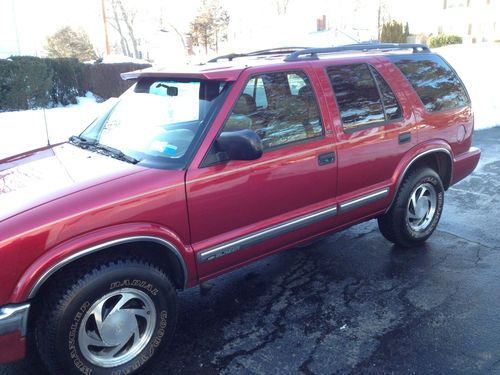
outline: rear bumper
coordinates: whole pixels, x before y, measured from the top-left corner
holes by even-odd
[[[23,303],[25,304],[11,305],[0,307],[0,349],[0,363],[6,363],[15,361],[24,358],[26,353],[26,338],[28,318],[30,303]]]
[[[475,147],[471,147],[468,151],[464,153],[459,155],[454,159],[453,174],[452,180],[450,186],[455,184],[472,173],[476,167],[480,159],[481,154],[481,150]]]

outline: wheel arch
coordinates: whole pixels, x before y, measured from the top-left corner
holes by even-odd
[[[143,235],[139,236],[134,236],[124,237],[100,243],[94,246],[84,248],[76,252],[49,266],[33,284],[29,289],[27,296],[28,300],[36,297],[45,290],[52,280],[56,279],[57,275],[71,267],[76,267],[81,262],[86,262],[99,259],[101,257],[110,257],[135,256],[143,258],[153,262],[167,271],[171,277],[174,284],[178,289],[184,289],[188,280],[188,272],[186,264],[178,248],[172,243],[160,237]]]
[[[403,179],[410,173],[416,169],[425,166],[434,169],[441,179],[444,189],[447,190],[451,183],[453,175],[453,156],[451,150],[447,147],[445,145],[439,144],[426,149],[422,150],[411,156],[407,162],[403,164],[404,168],[399,168],[402,172],[398,174],[395,180],[394,191],[391,202],[386,211],[386,212],[391,208]]]

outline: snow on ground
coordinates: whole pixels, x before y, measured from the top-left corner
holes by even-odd
[[[500,60],[500,44],[491,44],[456,45],[439,48],[433,50],[444,57],[457,71],[467,87],[472,100],[475,113],[475,126],[477,130],[500,125],[500,101],[498,97],[498,91],[500,87],[500,70],[497,65]],[[19,153],[46,145],[44,110],[32,110],[30,111],[8,112],[0,112],[0,160]],[[70,135],[78,134],[88,126],[96,116],[110,106],[110,102],[98,104],[92,94],[88,93],[86,97],[78,98],[78,104],[65,107],[47,109],[45,113],[51,142],[55,143],[66,140]]]
[[[10,112],[0,112],[0,160],[19,153],[41,147],[47,144],[44,115],[44,111],[40,109],[34,110]],[[72,135],[78,135],[108,106],[108,102],[97,104],[95,97],[89,92],[86,96],[77,98],[78,104],[62,107],[58,107],[45,110],[45,114],[49,136],[51,143],[58,143],[66,140]]]

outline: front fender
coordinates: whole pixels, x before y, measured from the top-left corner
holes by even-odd
[[[174,252],[182,266],[184,274],[184,286],[189,287],[196,284],[197,276],[194,253],[191,247],[181,241],[180,237],[168,229],[158,225],[149,223],[128,223],[109,227],[103,228],[83,234],[66,241],[43,253],[21,276],[9,299],[13,303],[21,302],[34,297],[40,288],[54,273],[76,260],[88,255],[103,251],[119,244],[143,241],[149,241],[158,243],[164,246],[166,251]]]

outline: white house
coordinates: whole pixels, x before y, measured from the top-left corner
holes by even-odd
[[[446,34],[453,34],[461,36],[465,43],[493,42],[500,41],[500,0],[442,0],[443,4],[441,12],[442,16],[438,32]]]

